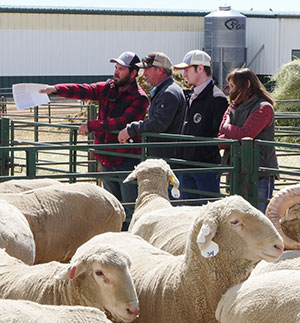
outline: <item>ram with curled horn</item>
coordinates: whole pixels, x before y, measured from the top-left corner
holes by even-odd
[[[296,184],[286,188],[282,189],[274,195],[269,204],[266,211],[266,216],[270,219],[277,229],[281,235],[284,241],[285,249],[300,249],[300,184]]]

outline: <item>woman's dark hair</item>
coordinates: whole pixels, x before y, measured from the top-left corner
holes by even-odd
[[[226,79],[228,83],[231,79],[235,86],[235,90],[231,93],[229,97],[230,103],[236,104],[240,104],[248,100],[251,96],[255,95],[259,97],[263,98],[272,105],[275,103],[271,95],[267,91],[256,75],[251,69],[247,68],[236,68],[227,75]]]

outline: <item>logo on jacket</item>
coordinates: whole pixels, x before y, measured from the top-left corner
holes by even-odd
[[[195,113],[193,117],[193,119],[194,123],[198,124],[198,122],[199,124],[202,118],[202,115],[199,113]]]

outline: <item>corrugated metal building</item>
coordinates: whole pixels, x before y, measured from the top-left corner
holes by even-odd
[[[92,9],[4,7],[0,5],[0,37],[1,41],[0,62],[0,87],[8,87],[15,83],[22,82],[42,82],[46,83],[67,82],[91,82],[105,79],[113,74],[113,65],[109,63],[109,59],[118,56],[122,51],[129,50],[134,51],[141,57],[154,50],[162,51],[168,54],[174,63],[178,63],[186,52],[192,49],[204,47],[204,17],[210,12],[176,11],[159,11]],[[247,17],[246,32],[247,61],[251,62],[263,45],[263,49],[250,66],[258,75],[269,75],[273,73],[283,64],[291,60],[293,53],[300,53],[300,40],[298,36],[300,28],[300,13],[252,12],[241,12]]]

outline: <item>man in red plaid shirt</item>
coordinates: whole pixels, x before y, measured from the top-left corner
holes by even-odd
[[[81,125],[79,129],[79,134],[87,135],[89,131],[95,133],[95,144],[112,143],[118,143],[118,134],[113,134],[109,131],[123,129],[129,123],[143,119],[145,115],[148,105],[148,99],[146,93],[137,85],[136,78],[139,69],[134,65],[140,61],[137,55],[131,52],[124,52],[117,58],[110,59],[110,63],[116,63],[113,79],[105,82],[99,82],[91,84],[57,84],[54,86],[48,86],[45,90],[41,90],[42,93],[54,94],[64,97],[86,100],[99,100],[99,105],[98,120],[90,121]],[[101,155],[95,154],[97,158],[101,163],[103,172],[118,171],[131,171],[140,160],[136,158],[126,158],[118,156]],[[104,188],[111,192],[122,202],[134,202],[137,195],[137,189],[136,185],[122,183],[113,181],[109,181],[103,178]],[[123,147],[118,149],[107,149],[105,150],[123,153],[139,154],[141,150],[134,148],[124,149]],[[132,210],[128,210],[127,217],[131,216]]]

